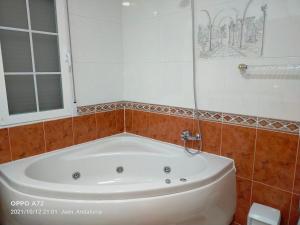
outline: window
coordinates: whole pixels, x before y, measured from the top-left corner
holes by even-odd
[[[68,49],[63,50],[63,46],[68,46],[66,23],[65,2],[52,0],[0,0],[0,96],[0,125],[4,125],[31,121],[53,117],[65,116],[71,112],[70,99],[70,89],[69,85],[70,81],[68,66],[62,58],[68,56]]]

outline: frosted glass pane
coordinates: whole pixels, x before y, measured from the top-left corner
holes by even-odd
[[[44,31],[57,33],[56,22],[56,16],[55,5],[54,0],[31,0],[29,1],[30,5],[31,25],[33,30]]]
[[[8,75],[10,76],[5,76],[6,87],[9,112],[10,115],[15,114],[23,113],[36,112],[37,110],[35,98],[35,94],[34,83],[33,75]]]
[[[28,29],[27,14],[26,5],[26,1],[24,0],[0,0],[0,26],[4,26],[8,27],[19,28]]]
[[[25,32],[10,31],[0,30],[0,38],[3,60],[4,72],[32,72],[32,68],[31,53],[30,44],[29,33]]]
[[[39,72],[60,72],[59,54],[58,49],[58,45],[57,36],[40,34],[33,34],[33,44],[35,57],[36,71]]]
[[[63,99],[61,81],[61,76],[59,75],[37,75],[37,84],[39,103],[40,111],[52,110],[57,109],[62,109],[63,107]]]

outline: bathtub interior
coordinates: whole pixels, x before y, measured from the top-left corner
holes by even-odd
[[[7,186],[24,193],[57,198],[72,199],[76,198],[89,200],[94,199],[116,199],[143,198],[146,196],[160,196],[168,194],[190,191],[196,188],[204,188],[211,185],[226,176],[230,173],[234,173],[234,162],[230,159],[202,152],[195,155],[188,154],[182,147],[157,141],[147,138],[140,137],[135,135],[122,134],[113,137],[109,137],[102,139],[61,150],[48,153],[16,161],[0,167],[0,180]],[[74,179],[77,172],[81,173],[79,179]],[[172,171],[166,172],[165,167],[170,167]],[[121,174],[116,168],[123,167]]]
[[[194,156],[188,155],[180,148],[166,144],[158,143],[144,139],[142,141],[132,137],[113,137],[102,141],[101,143],[95,143],[83,149],[74,150],[63,153],[51,154],[47,157],[35,161],[28,165],[24,171],[25,175],[31,179],[53,183],[79,185],[121,185],[143,183],[153,183],[163,181],[167,179],[174,180],[180,180],[184,182],[193,177],[202,173],[207,169],[207,160],[201,154]]]

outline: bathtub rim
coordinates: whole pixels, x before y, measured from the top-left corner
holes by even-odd
[[[212,186],[217,184],[231,175],[236,176],[236,171],[233,167],[220,177],[212,182],[202,186],[195,186],[194,188],[181,190],[181,191],[170,192],[163,194],[150,194],[146,195],[144,194],[140,196],[138,195],[125,195],[121,193],[116,195],[115,194],[110,197],[100,195],[87,197],[79,194],[77,195],[58,195],[52,196],[42,195],[38,193],[28,193],[25,191],[21,191],[12,187],[6,182],[2,179],[0,179],[0,186],[5,186],[9,190],[19,195],[23,195],[34,198],[39,199],[44,199],[62,201],[86,201],[90,202],[115,201],[125,201],[142,199],[155,198],[161,198],[169,196],[174,196],[187,193],[204,190]],[[18,200],[22,201],[22,199],[13,199]]]
[[[192,181],[184,183],[178,181],[169,185],[164,183],[164,181],[145,186],[144,184],[139,185],[135,185],[135,189],[126,190],[125,185],[121,191],[104,191],[97,186],[89,186],[65,184],[59,184],[36,180],[26,177],[25,170],[23,174],[27,181],[31,181],[33,183],[23,183],[9,177],[9,174],[5,173],[2,171],[6,166],[18,163],[23,163],[28,167],[28,161],[32,161],[29,165],[42,159],[46,159],[54,155],[61,155],[68,154],[68,152],[80,151],[85,147],[96,145],[106,140],[110,140],[116,138],[136,138],[140,140],[163,144],[184,152],[183,148],[177,145],[167,143],[148,138],[130,134],[124,133],[81,144],[34,156],[8,163],[0,165],[0,182],[2,182],[14,190],[24,194],[35,195],[43,197],[72,199],[76,198],[84,200],[101,199],[115,200],[124,199],[139,198],[161,196],[168,194],[173,194],[192,190],[196,188],[201,188],[209,185],[215,182],[225,175],[233,170],[235,172],[234,160],[225,157],[203,152],[201,154],[205,156],[219,159],[223,159],[226,165],[222,169],[211,175],[201,179],[196,175]]]

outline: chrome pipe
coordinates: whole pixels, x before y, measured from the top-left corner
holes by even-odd
[[[68,27],[69,43],[69,48],[70,66],[70,71],[72,75],[73,94],[73,103],[76,104],[77,102],[76,86],[75,79],[74,71],[73,58],[72,44],[71,31],[71,24],[69,8],[69,0],[66,0],[66,4],[67,16]]]

